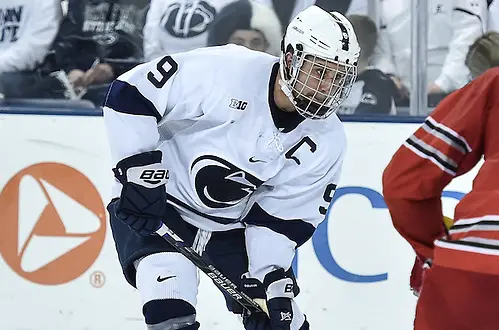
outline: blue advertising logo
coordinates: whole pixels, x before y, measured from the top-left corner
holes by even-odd
[[[329,244],[328,229],[328,225],[329,221],[336,221],[328,216],[337,201],[344,196],[352,194],[359,194],[365,196],[370,202],[373,209],[387,209],[386,204],[381,194],[375,190],[366,187],[354,186],[338,188],[331,202],[325,219],[318,227],[312,239],[313,248],[320,263],[331,275],[337,278],[348,282],[363,283],[371,283],[385,281],[388,279],[388,273],[372,274],[356,274],[340,266],[336,260]],[[465,193],[453,191],[444,191],[441,197],[451,198],[459,200],[464,196]],[[293,262],[293,269],[298,277],[298,272],[297,265],[299,257],[298,251]]]

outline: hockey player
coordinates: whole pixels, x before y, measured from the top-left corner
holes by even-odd
[[[267,314],[255,313],[244,319],[245,328],[251,330],[308,330],[310,325],[294,300],[299,291],[290,266],[296,249],[310,238],[325,215],[338,181],[345,151],[345,134],[341,123],[334,112],[347,96],[356,76],[359,47],[351,23],[339,13],[329,13],[315,6],[302,11],[290,24],[283,39],[281,59],[234,45],[206,48],[159,58],[135,68],[119,77],[111,86],[104,104],[104,118],[115,166],[114,171],[117,183],[114,190],[114,198],[108,206],[111,226],[119,258],[127,281],[140,292],[146,324],[150,330],[199,329],[195,311],[198,279],[195,266],[154,233],[162,221],[186,242],[206,257],[226,276],[260,304]],[[227,299],[228,308],[236,313],[242,312]]]
[[[395,154],[383,174],[383,193],[395,227],[398,231],[414,248],[418,257],[415,267],[425,267],[419,272],[423,277],[415,316],[415,330],[454,330],[469,329],[480,330],[499,329],[499,309],[497,305],[499,294],[499,185],[498,181],[499,165],[499,93],[499,68],[493,68],[444,99],[416,132],[408,138]],[[483,156],[485,160],[473,182],[473,189],[456,205],[453,223],[447,231],[444,225],[441,201],[441,195],[444,188],[454,178],[467,172],[475,166]],[[414,275],[418,273],[418,269],[414,269],[411,285],[418,282]]]

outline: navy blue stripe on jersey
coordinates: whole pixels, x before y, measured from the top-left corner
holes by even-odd
[[[253,225],[268,228],[277,233],[284,235],[296,243],[298,247],[305,243],[313,234],[316,228],[311,224],[299,219],[280,219],[269,214],[256,203],[255,203],[246,217],[244,218],[243,222],[249,225]]]
[[[226,225],[235,223],[239,221],[239,219],[226,218],[222,217],[218,217],[205,214],[193,208],[175,197],[169,194],[167,194],[167,201],[179,207],[189,211],[199,216],[213,221],[221,224],[225,224]]]
[[[114,80],[110,87],[104,102],[103,106],[108,107],[118,112],[128,114],[155,117],[158,123],[162,117],[152,102],[142,95],[136,87],[119,80]]]

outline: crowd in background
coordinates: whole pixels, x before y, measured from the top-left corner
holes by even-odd
[[[411,84],[411,0],[64,0],[1,0],[0,5],[0,97],[6,100],[59,100],[76,104],[83,100],[96,106],[101,104],[110,82],[133,66],[160,56],[208,46],[218,46],[232,43],[279,56],[280,44],[285,27],[298,11],[315,4],[329,11],[337,11],[347,15],[355,28],[361,48],[357,80],[341,112],[351,114],[374,114],[391,115],[404,114],[401,110],[409,105]],[[427,90],[429,106],[433,106],[451,92],[463,86],[492,66],[499,66],[499,0],[428,0]],[[203,79],[201,74],[193,79]]]

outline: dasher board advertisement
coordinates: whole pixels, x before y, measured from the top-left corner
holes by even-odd
[[[102,117],[15,115],[2,115],[0,119],[0,148],[3,156],[0,165],[0,311],[0,329],[4,330],[104,330],[115,329],[126,330],[145,329],[142,318],[140,296],[125,282],[117,257],[105,207],[109,201],[112,181],[111,162]],[[348,149],[341,180],[329,209],[327,218],[317,230],[313,238],[298,250],[294,265],[301,291],[297,299],[314,329],[371,330],[411,330],[416,300],[409,288],[409,275],[414,259],[412,250],[393,228],[381,192],[381,173],[395,151],[419,124],[377,123],[349,123],[345,125],[348,139]],[[238,318],[226,311],[224,299],[207,277],[200,273],[201,281],[198,297],[197,315],[202,329],[243,329]],[[452,218],[455,204],[471,187],[475,171],[451,183],[444,192],[444,213]]]

